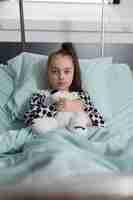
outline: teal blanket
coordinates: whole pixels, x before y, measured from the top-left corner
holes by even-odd
[[[43,176],[54,176],[61,177],[75,175],[84,174],[88,174],[94,172],[108,172],[110,173],[119,171],[119,168],[105,156],[104,156],[103,152],[99,152],[98,148],[101,149],[102,145],[98,147],[96,142],[92,143],[88,141],[86,137],[79,135],[71,135],[67,130],[63,129],[57,129],[49,132],[44,136],[39,136],[33,135],[31,130],[28,128],[24,128],[20,130],[8,131],[10,132],[0,135],[0,153],[0,184],[6,184],[13,183],[20,180],[28,175],[32,174],[32,172],[38,170],[43,169]],[[99,131],[92,128],[88,129],[88,133],[95,134]]]
[[[47,132],[45,135],[41,136],[34,134],[30,128],[22,128],[20,123],[12,124],[5,116],[5,111],[1,109],[1,118],[4,124],[0,130],[0,185],[14,184],[22,180],[28,176],[32,176],[33,172],[40,171],[42,172],[44,177],[66,177],[74,175],[97,173],[117,173],[124,172],[128,173],[133,171],[133,102],[133,98],[131,98],[126,105],[122,107],[120,111],[113,116],[113,118],[109,120],[105,128],[88,128],[86,135],[80,134],[75,135],[64,129],[57,129]]]
[[[41,136],[33,134],[31,128],[24,128],[13,130],[6,131],[0,134],[0,184],[2,185],[13,184],[17,183],[23,179],[28,176],[32,176],[33,172],[42,171],[43,175],[50,178],[55,177],[66,177],[76,175],[96,173],[108,173],[131,172],[133,171],[133,136],[133,132],[131,126],[131,122],[132,123],[130,119],[125,119],[125,130],[123,123],[120,122],[126,113],[129,118],[132,113],[124,110],[119,117],[119,115],[114,119],[112,119],[106,128],[88,128],[88,132],[85,136],[81,134],[73,135],[65,129],[56,129],[52,131],[47,132],[46,135]],[[119,123],[122,125],[120,127]],[[115,120],[117,120],[117,124]]]
[[[35,172],[39,172],[45,177],[51,178],[55,177],[59,178],[71,176],[76,176],[84,174],[87,175],[94,173],[113,173],[127,172],[125,173],[133,172],[133,95],[129,96],[116,111],[113,117],[107,120],[105,128],[89,128],[85,135],[79,132],[78,134],[73,134],[65,129],[57,129],[47,132],[45,135],[41,136],[34,134],[30,128],[24,128],[21,121],[12,122],[11,112],[10,114],[6,106],[12,94],[14,85],[13,85],[11,80],[12,74],[5,72],[5,67],[3,72],[3,65],[0,69],[2,75],[0,87],[0,185],[16,184],[27,177],[31,177]],[[20,101],[22,99],[18,96]]]

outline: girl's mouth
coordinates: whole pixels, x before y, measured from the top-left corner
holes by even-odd
[[[57,83],[60,85],[64,85],[66,83],[62,82]]]

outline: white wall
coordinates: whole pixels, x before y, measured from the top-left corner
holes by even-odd
[[[101,26],[101,5],[79,4],[58,4],[56,3],[52,4],[44,3],[24,2],[25,27],[26,27],[26,41],[45,42],[56,42],[69,41],[81,43],[96,43],[100,42],[101,38],[100,32]],[[121,0],[121,5],[111,5],[105,6],[104,11],[105,42],[110,43],[133,43],[133,14],[132,10],[133,6],[133,0]],[[0,2],[0,41],[20,41],[19,26],[19,9],[17,0],[9,0],[11,1]]]

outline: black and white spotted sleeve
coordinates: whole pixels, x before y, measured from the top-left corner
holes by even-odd
[[[104,127],[105,122],[104,121],[103,117],[97,109],[93,104],[88,93],[89,92],[84,91],[80,91],[82,92],[79,92],[79,95],[84,104],[84,111],[87,112],[88,116],[91,120],[93,126],[102,127]]]
[[[24,117],[24,121],[27,126],[28,126],[34,123],[33,120],[37,118],[42,118],[43,116],[52,117],[56,115],[56,111],[57,112],[55,107],[54,104],[48,105],[46,103],[46,99],[48,94],[44,92],[42,93],[34,93],[31,97],[29,101],[29,107],[27,111],[26,113],[25,111]]]

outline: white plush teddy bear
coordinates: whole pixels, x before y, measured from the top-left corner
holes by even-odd
[[[48,131],[57,128],[66,128],[71,131],[73,132],[74,131],[75,133],[75,129],[79,129],[85,130],[87,127],[92,125],[86,113],[84,111],[82,112],[58,112],[56,116],[54,117],[47,117],[45,116],[41,118],[37,118],[33,120],[34,124],[32,126],[33,131],[34,131],[40,134],[45,134],[47,130]],[[69,100],[74,100],[79,99],[79,97],[76,92],[70,92],[72,93],[65,91],[58,91],[56,92],[50,96],[49,102],[51,103],[55,103],[59,101],[61,98]]]

